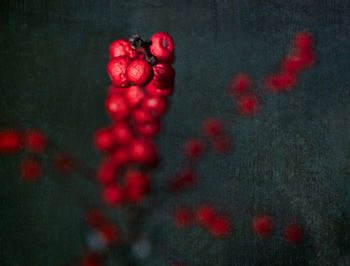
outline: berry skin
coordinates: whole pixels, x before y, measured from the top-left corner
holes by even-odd
[[[296,47],[297,51],[303,53],[312,51],[314,46],[314,40],[312,36],[309,32],[300,32],[294,35],[294,46]]]
[[[128,66],[132,60],[130,57],[126,56],[122,56],[111,59],[107,66],[107,73],[108,73],[113,84],[118,87],[124,88],[129,86],[130,84],[128,80],[126,75],[126,71]]]
[[[170,64],[160,62],[153,66],[154,76],[152,80],[152,83],[159,88],[166,88],[173,84],[175,76],[175,71]]]
[[[145,97],[141,105],[142,110],[143,110],[154,117],[155,118],[159,118],[165,113],[167,105],[165,98],[157,97],[151,97],[147,96],[149,97]]]
[[[136,125],[135,128],[136,132],[140,134],[142,136],[146,138],[149,138],[154,136],[158,134],[160,130],[160,121],[156,121],[151,123],[140,124]]]
[[[141,86],[143,86],[149,83],[153,77],[154,73],[152,67],[146,60],[142,59],[134,59],[128,66],[126,71],[126,75],[128,79],[131,84],[135,84]]]
[[[196,211],[196,220],[199,225],[206,228],[209,228],[216,216],[216,212],[213,206],[209,205],[201,205]]]
[[[274,229],[274,223],[272,217],[268,215],[260,215],[253,218],[252,227],[253,232],[256,236],[261,238],[265,238],[271,235]]]
[[[247,94],[240,97],[239,98],[237,102],[237,108],[239,113],[243,115],[250,116],[256,114],[259,108],[259,102],[258,97],[252,94]]]
[[[116,144],[123,145],[128,144],[133,138],[133,134],[131,129],[128,123],[124,122],[118,122],[112,127],[111,131],[111,135],[113,139],[113,140]]]
[[[114,183],[117,176],[117,169],[114,164],[112,160],[113,159],[107,158],[101,162],[97,169],[97,176],[98,182],[104,185],[110,184]]]
[[[36,160],[32,159],[25,159],[21,161],[20,168],[20,174],[23,180],[30,182],[34,182],[38,181],[41,177],[43,173],[43,168],[40,162]]]
[[[175,176],[175,177],[170,183],[170,188],[172,191],[176,191],[182,189],[184,189],[193,185],[194,185],[197,179],[197,175],[193,169],[186,169],[184,170],[183,170]]]
[[[112,184],[105,187],[104,188],[102,193],[102,197],[105,203],[109,205],[114,206],[116,207],[121,205],[123,203],[124,199],[124,193],[123,189],[114,184]]]
[[[156,97],[165,97],[171,95],[174,89],[174,88],[173,84],[166,88],[160,88],[152,82],[150,82],[145,88],[146,92],[151,96]]]
[[[128,104],[131,108],[136,108],[144,98],[145,94],[141,87],[137,86],[131,86],[127,88],[125,94],[125,98]]]
[[[109,51],[109,55],[110,59],[117,57],[123,56],[127,56],[131,58],[135,58],[137,57],[137,53],[131,46],[129,40],[125,39],[121,39],[114,42],[110,45]]]
[[[162,32],[158,32],[151,37],[152,44],[150,48],[152,54],[157,57],[157,60],[166,62],[167,61],[171,61],[174,50],[174,45],[171,37],[169,34]]]
[[[67,174],[73,171],[74,167],[74,161],[72,157],[64,153],[56,153],[53,159],[53,164],[56,170],[60,172],[62,174]]]
[[[290,244],[298,244],[302,241],[303,237],[303,234],[301,226],[297,224],[290,224],[286,226],[283,233],[285,241]]]
[[[193,159],[198,159],[203,156],[204,152],[204,142],[199,139],[191,139],[184,143],[184,153],[186,157]]]
[[[47,138],[44,134],[44,133],[39,130],[33,129],[32,129],[25,132],[24,141],[25,148],[30,152],[33,153],[40,153],[44,152],[47,147]]]
[[[94,138],[94,142],[96,149],[102,152],[107,152],[111,151],[114,147],[115,143],[114,144],[114,139],[110,128],[101,128],[95,133]]]
[[[111,160],[113,164],[117,167],[121,167],[126,165],[131,162],[131,158],[130,153],[128,147],[120,147],[114,151],[111,156]]]
[[[155,160],[157,159],[157,151],[155,146],[153,142],[149,141],[150,140],[135,139],[130,145],[130,152],[132,160],[136,163],[147,163],[145,164],[151,163]]]
[[[186,228],[190,226],[192,222],[192,215],[191,211],[187,208],[180,208],[174,211],[174,222],[177,227],[182,228]]]
[[[145,195],[149,193],[150,189],[150,184],[148,176],[138,171],[130,171],[126,173],[125,181],[126,191],[126,195],[129,201],[136,203],[139,202],[144,199]]]
[[[297,76],[288,72],[280,72],[282,73],[273,74],[268,77],[265,82],[265,86],[267,87],[269,91],[274,92],[284,92],[292,90],[295,86],[297,82]]]
[[[142,109],[138,109],[133,111],[132,116],[135,123],[138,124],[152,123],[158,120],[157,119],[157,118],[152,116],[151,114]]]
[[[252,83],[250,76],[246,74],[242,73],[237,75],[236,75],[231,84],[229,93],[231,96],[235,96],[239,95],[243,93],[246,93],[251,89]]]
[[[107,111],[112,118],[117,121],[127,118],[130,112],[129,107],[124,97],[116,94],[112,94],[110,95],[109,95],[105,103],[105,106]]]
[[[0,154],[12,154],[17,152],[21,149],[22,143],[21,135],[17,130],[13,129],[2,129],[0,132]]]
[[[220,120],[219,120],[215,118],[208,118],[204,120],[203,125],[203,131],[206,136],[211,137],[215,137],[223,133],[223,126]]]
[[[225,217],[219,217],[217,216],[211,221],[210,226],[210,233],[213,237],[217,238],[221,238],[225,237],[230,233],[231,229],[231,223],[229,219]]]

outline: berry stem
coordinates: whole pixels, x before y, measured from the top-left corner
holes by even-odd
[[[133,49],[143,49],[145,56],[145,60],[151,64],[151,65],[155,65],[157,58],[153,55],[152,54],[150,50],[150,46],[152,43],[152,41],[148,40],[144,41],[141,37],[140,35],[136,34],[129,38],[130,43]]]

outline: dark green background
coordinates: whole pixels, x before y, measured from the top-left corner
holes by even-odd
[[[159,241],[167,249],[144,261],[140,261],[140,265],[167,265],[178,257],[185,257],[190,264],[229,265],[341,265],[341,261],[349,261],[349,230],[344,225],[349,222],[350,96],[350,1],[288,1],[238,0],[164,1],[160,0],[96,1],[11,0],[0,2],[0,110],[17,119],[23,126],[40,127],[59,144],[66,147],[89,165],[95,166],[100,158],[92,146],[93,131],[109,122],[103,104],[109,81],[106,72],[109,45],[112,41],[138,33],[147,38],[157,31],[168,31],[174,38],[176,49],[176,87],[159,141],[163,158],[162,165],[154,174],[154,182],[161,184],[181,165],[181,145],[188,137],[199,135],[201,122],[206,116],[228,117],[227,129],[234,142],[234,151],[225,157],[208,155],[200,166],[201,179],[197,188],[177,197],[169,197],[164,206],[148,218],[142,229],[146,237]],[[0,265],[61,265],[77,255],[86,244],[86,230],[83,220],[83,211],[53,179],[53,171],[47,171],[44,180],[39,185],[28,185],[20,181],[17,173],[18,157],[0,157]],[[280,96],[269,95],[260,85],[264,76],[277,68],[281,58],[290,48],[292,36],[295,32],[306,29],[313,33],[317,42],[318,63],[314,68],[302,74],[296,91]],[[193,206],[201,202],[213,202],[221,206],[234,218],[236,231],[228,240],[213,240],[199,229],[179,230],[172,227],[171,216],[173,207],[183,205]],[[262,100],[263,108],[254,119],[246,119],[235,115],[234,103],[226,96],[226,88],[234,74],[244,70],[253,77],[256,90]],[[258,212],[268,212],[276,219],[276,233],[266,242],[253,238],[250,229],[251,218]],[[281,234],[282,227],[289,221],[298,221],[304,225],[306,236],[305,243],[297,248],[284,244]],[[89,196],[97,195],[97,189],[75,179],[70,183],[87,191]],[[117,256],[111,256],[109,265],[119,265]]]

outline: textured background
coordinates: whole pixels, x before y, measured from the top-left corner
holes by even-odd
[[[199,135],[202,118],[208,116],[229,117],[228,130],[235,143],[235,151],[225,157],[207,156],[199,168],[203,178],[197,188],[178,197],[168,198],[164,207],[148,218],[143,229],[145,236],[157,240],[168,249],[162,254],[154,254],[140,265],[167,265],[172,256],[186,257],[191,264],[228,265],[297,265],[314,264],[335,265],[349,256],[349,229],[343,226],[349,221],[350,127],[350,6],[348,1],[323,1],[203,0],[97,1],[12,0],[0,2],[0,108],[26,126],[41,127],[47,134],[92,166],[96,165],[100,157],[92,148],[93,131],[109,122],[103,106],[106,91],[109,81],[106,72],[109,44],[116,39],[125,38],[136,32],[147,38],[157,31],[168,31],[176,41],[176,88],[159,141],[164,164],[155,172],[155,182],[162,184],[172,172],[181,167],[181,145],[188,137]],[[28,185],[20,181],[16,170],[18,159],[2,157],[0,161],[0,265],[61,265],[77,255],[86,244],[86,229],[83,222],[83,212],[51,178],[53,174],[49,170],[40,185]],[[299,87],[291,93],[279,96],[270,96],[260,86],[263,76],[277,68],[281,58],[289,50],[293,33],[305,29],[311,31],[317,39],[318,65],[302,74]],[[214,202],[226,208],[235,220],[236,232],[228,240],[213,240],[198,229],[177,230],[171,224],[171,211],[175,205],[196,205],[201,202]],[[234,105],[226,96],[226,88],[234,74],[246,70],[254,79],[257,93],[261,96],[263,108],[255,118],[249,119],[234,116]],[[251,217],[258,212],[268,212],[275,217],[277,225],[275,234],[267,241],[258,241],[250,232]],[[300,221],[305,228],[306,238],[303,245],[292,248],[283,242],[280,232],[287,221]],[[91,197],[98,191],[87,184],[74,179],[70,184],[84,188]],[[118,265],[119,256],[111,256],[109,265]]]

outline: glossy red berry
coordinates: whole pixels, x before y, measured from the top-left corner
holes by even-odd
[[[152,80],[153,76],[154,75],[152,66],[146,60],[142,59],[134,59],[128,66],[126,72],[127,77],[130,83],[136,85],[143,86],[147,84]]]
[[[165,112],[166,111],[167,103],[165,99],[166,98],[158,97],[152,97],[148,96],[144,98],[141,105],[142,110],[143,110],[154,117],[157,118],[161,117]]]
[[[148,138],[153,137],[159,133],[160,129],[160,121],[156,121],[151,123],[137,124],[135,127],[136,132],[140,135],[146,138]]]
[[[196,211],[196,222],[201,226],[207,228],[209,228],[213,221],[216,216],[216,212],[214,207],[211,205],[205,205],[207,204],[199,206],[199,207]]]
[[[110,95],[109,95],[105,103],[106,109],[110,116],[116,121],[118,121],[124,119],[128,116],[130,111],[127,103],[124,97],[116,94],[112,94]]]
[[[215,137],[222,134],[223,130],[223,126],[222,122],[218,119],[209,117],[210,118],[205,119],[203,123],[203,132],[206,136],[211,137]]]
[[[155,56],[156,56],[159,61],[168,61],[172,59],[173,54],[174,50],[174,46],[173,41],[170,35],[166,33],[162,32],[158,32],[151,37],[152,44],[150,47],[151,53]]]
[[[177,227],[181,228],[185,228],[189,227],[192,223],[192,212],[187,208],[179,208],[175,210],[174,215],[174,222]]]
[[[146,92],[151,96],[156,97],[165,97],[171,95],[174,89],[174,88],[173,84],[166,88],[161,88],[153,83],[154,82],[150,82],[145,88]]]
[[[109,75],[112,82],[115,86],[123,88],[129,86],[130,84],[128,80],[126,75],[126,71],[128,66],[131,62],[132,60],[130,57],[126,56],[118,56],[120,57],[112,58],[110,61],[107,66],[107,72]]]
[[[112,163],[117,167],[121,167],[126,165],[131,162],[131,158],[129,149],[127,146],[123,146],[118,148],[112,153],[111,158]]]
[[[62,174],[67,174],[73,171],[74,167],[74,161],[72,157],[67,154],[63,153],[56,153],[54,156],[53,161],[53,165],[57,171],[58,171]]]
[[[10,154],[18,152],[21,148],[22,144],[22,141],[20,132],[14,129],[4,129],[0,130],[0,154]]]
[[[136,58],[137,56],[137,52],[131,46],[129,40],[125,39],[119,39],[121,40],[117,40],[110,45],[109,51],[109,55],[110,59],[121,56],[127,56],[131,58]]]
[[[260,106],[259,100],[258,97],[252,94],[246,94],[238,98],[237,103],[237,108],[239,113],[243,115],[250,116],[256,114]]]
[[[303,237],[303,232],[301,226],[298,224],[290,224],[286,226],[283,233],[285,241],[289,243],[290,244],[298,244],[302,241]]]
[[[232,226],[230,220],[226,217],[216,216],[210,224],[210,230],[209,230],[212,236],[218,238],[222,238],[228,236],[228,235],[232,229]]]
[[[133,138],[133,134],[129,124],[125,122],[117,122],[111,129],[111,135],[113,139],[113,142],[120,145],[125,145],[129,143]]]
[[[115,144],[111,129],[109,128],[102,128],[98,130],[97,130],[94,136],[94,144],[97,150],[103,152],[108,152],[112,150],[114,148]]]
[[[123,203],[124,199],[124,192],[122,188],[114,184],[112,184],[103,188],[102,197],[102,198],[106,204],[117,207],[118,206],[119,206]]]
[[[175,71],[170,64],[160,62],[153,66],[154,76],[152,80],[152,83],[159,88],[166,88],[172,85],[174,81],[175,75]]]
[[[25,159],[21,161],[20,168],[20,174],[23,180],[30,182],[34,182],[39,180],[42,176],[43,172],[43,168],[41,162],[38,161],[33,159]]]
[[[184,145],[184,153],[186,157],[193,159],[198,159],[203,156],[204,152],[204,144],[202,140],[198,139],[191,139],[187,141],[186,141]]]
[[[157,151],[155,146],[153,142],[149,140],[140,139],[136,139],[131,142],[130,147],[130,152],[132,160],[136,163],[147,163],[145,164],[151,163],[155,160],[157,159]]]
[[[131,86],[127,88],[125,94],[125,98],[128,104],[131,108],[136,108],[144,98],[145,94],[143,90],[140,86]]]
[[[44,152],[47,147],[48,140],[44,133],[42,131],[34,129],[30,129],[25,132],[24,139],[24,143],[25,147],[29,152],[36,153],[40,153]]]
[[[104,185],[111,184],[112,184],[116,181],[117,175],[117,169],[112,159],[111,158],[107,158],[102,161],[101,162],[97,169],[97,176],[98,182]]]
[[[232,96],[236,96],[243,93],[246,93],[251,89],[252,83],[251,79],[249,75],[244,73],[239,73],[241,74],[236,75],[231,84],[229,94]]]
[[[272,217],[268,215],[259,215],[255,217],[254,218],[252,222],[252,228],[253,232],[256,236],[261,238],[265,238],[271,235],[274,229],[274,223]]]

